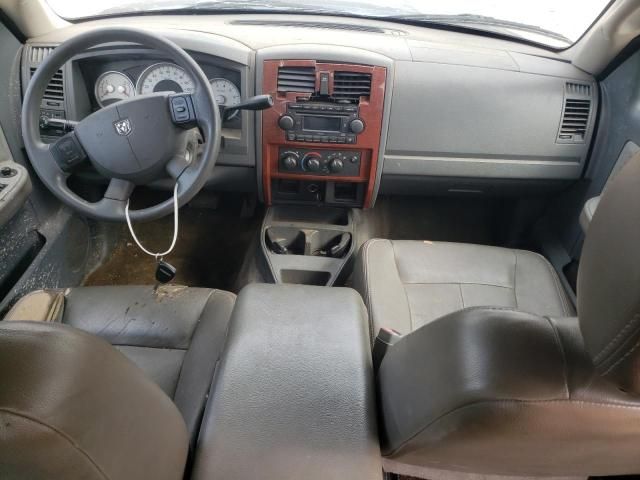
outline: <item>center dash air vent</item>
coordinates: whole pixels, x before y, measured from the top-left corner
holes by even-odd
[[[564,105],[560,127],[557,138],[558,143],[584,143],[589,124],[591,113],[592,100],[591,93],[591,85],[574,83],[566,83],[565,88]]]
[[[58,101],[63,102],[64,100],[64,81],[63,72],[60,68],[60,70],[56,71],[50,81],[45,90],[43,97],[45,99]],[[36,67],[30,67],[30,77],[32,77],[36,71]]]
[[[334,91],[333,96],[338,99],[357,101],[362,97],[369,97],[371,92],[371,74],[355,72],[336,71],[334,75]]]
[[[297,67],[279,67],[278,74],[277,88],[278,92],[314,93],[316,81],[315,71],[315,67]]]

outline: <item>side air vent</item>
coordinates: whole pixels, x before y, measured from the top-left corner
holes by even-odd
[[[45,90],[43,97],[45,99],[59,101],[64,101],[64,79],[62,70],[58,70],[53,76],[50,81]],[[36,67],[30,67],[30,76],[32,77],[36,70]]]
[[[35,47],[31,47],[29,54],[29,59],[30,63],[34,64],[38,64],[42,63],[47,56],[53,51],[54,47],[39,47],[33,46]]]
[[[371,90],[371,74],[355,72],[349,72],[339,71],[334,73],[334,91],[333,96],[338,99],[347,100],[357,102],[362,97],[366,97],[370,96]]]
[[[329,22],[297,21],[283,20],[243,20],[234,20],[227,23],[234,25],[262,26],[271,27],[314,28],[312,29],[336,30],[360,32],[398,36],[403,36],[408,35],[406,31],[398,29],[384,28],[368,25],[360,25],[347,23]]]
[[[315,67],[279,67],[278,74],[277,88],[278,92],[315,93]]]
[[[591,93],[591,86],[587,84],[566,83],[562,119],[557,139],[561,143],[584,143],[590,119],[592,102]]]
[[[566,83],[566,91],[567,95],[578,95],[590,97],[591,95],[591,86],[587,84]]]

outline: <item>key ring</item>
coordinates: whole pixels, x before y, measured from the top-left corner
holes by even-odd
[[[155,253],[148,250],[142,245],[135,234],[129,215],[129,198],[127,201],[125,208],[125,216],[128,227],[133,239],[139,248],[145,253],[154,257],[157,263],[161,262],[164,256],[172,252],[176,244],[178,232],[178,209],[179,211],[178,202],[178,183],[176,182],[173,193],[174,215],[174,229],[173,238],[170,246],[166,251],[161,253],[159,252]]]

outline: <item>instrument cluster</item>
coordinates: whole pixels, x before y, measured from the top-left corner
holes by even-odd
[[[95,82],[94,91],[96,102],[102,108],[119,101],[125,100],[137,95],[143,95],[157,92],[192,93],[195,87],[193,79],[183,68],[175,64],[167,62],[159,62],[146,67],[136,78],[132,78],[129,72],[110,70],[99,75]],[[209,81],[219,107],[226,107],[238,104],[241,100],[240,90],[230,79],[218,77],[212,77]]]

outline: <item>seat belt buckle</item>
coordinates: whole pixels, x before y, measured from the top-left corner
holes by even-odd
[[[382,327],[379,331],[375,339],[372,351],[372,355],[374,371],[377,371],[384,357],[392,346],[403,337],[399,332],[393,329]]]

